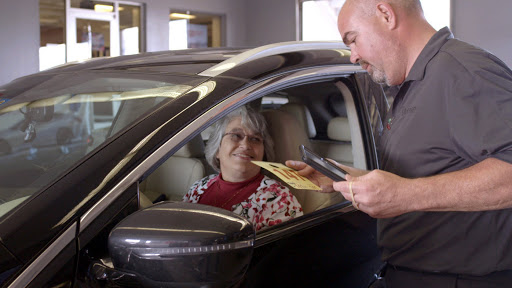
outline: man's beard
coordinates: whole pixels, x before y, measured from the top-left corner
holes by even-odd
[[[367,69],[367,71],[372,79],[372,80],[378,84],[385,84],[389,86],[391,86],[389,83],[388,79],[384,71],[376,68],[376,67],[363,60],[359,61],[359,63],[361,66],[365,65],[370,66],[372,71],[370,73]]]
[[[370,75],[373,81],[377,83],[378,84],[384,84],[390,86],[388,79],[384,72],[385,71],[375,69]]]

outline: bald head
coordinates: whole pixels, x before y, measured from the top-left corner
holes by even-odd
[[[421,5],[420,0],[347,0],[344,5],[353,5],[356,7],[360,8],[359,11],[362,12],[368,16],[375,15],[375,8],[377,4],[382,2],[387,3],[397,10],[402,10],[408,14],[415,15],[419,14],[423,15],[423,11]]]

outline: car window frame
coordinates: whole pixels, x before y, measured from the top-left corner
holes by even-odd
[[[319,67],[300,70],[280,75],[274,75],[256,83],[243,88],[234,93],[213,107],[207,112],[196,119],[187,127],[181,130],[178,134],[186,134],[178,138],[177,135],[164,144],[158,149],[162,156],[154,163],[163,163],[162,159],[166,159],[209,126],[235,109],[241,106],[270,94],[287,88],[304,85],[311,82],[337,78],[344,78],[362,70],[360,68],[352,66],[335,66],[331,67]],[[258,232],[256,238],[255,246],[258,247],[281,238],[286,237],[296,232],[318,224],[342,213],[355,211],[350,202],[345,201],[285,222],[279,225]],[[366,127],[364,115],[359,115],[358,110],[363,111],[359,102],[364,101],[361,99],[354,99],[353,108],[353,113],[357,114],[351,116],[357,119],[359,127]],[[365,168],[369,167],[369,163],[373,163],[367,158],[371,151],[366,151],[368,145],[365,141],[361,131],[356,131],[361,143],[357,144],[364,148],[363,155],[359,155],[364,163]],[[346,87],[339,93],[345,93],[349,95],[348,97],[356,98],[357,91],[350,89],[346,82],[342,84]],[[165,152],[163,146],[168,144],[172,141],[179,144]],[[183,132],[189,129],[193,129],[193,132]],[[141,180],[148,176],[145,172],[145,176]],[[151,170],[158,168],[154,167]]]

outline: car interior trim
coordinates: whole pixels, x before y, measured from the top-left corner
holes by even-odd
[[[11,287],[27,287],[30,283],[49,264],[61,251],[75,239],[77,230],[77,226],[76,222],[72,222],[74,223],[64,232],[46,249],[8,286]]]
[[[356,108],[354,102],[354,98],[350,90],[345,84],[339,82],[335,84],[342,93],[346,105],[348,118],[358,120]],[[361,132],[359,128],[361,126],[358,121],[349,121],[352,144],[353,147],[364,147]],[[354,155],[354,167],[361,169],[367,169],[366,165],[366,161],[363,149],[353,149],[352,151]]]

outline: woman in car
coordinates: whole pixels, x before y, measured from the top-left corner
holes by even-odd
[[[262,115],[248,107],[243,106],[229,114],[215,124],[205,149],[206,160],[219,174],[213,174],[194,183],[182,200],[186,202],[205,204],[229,210],[250,220],[257,230],[272,226],[296,217],[303,215],[301,206],[294,195],[290,193],[289,189],[277,181],[262,174],[261,168],[250,161],[273,161],[273,141],[267,130],[266,123]]]

